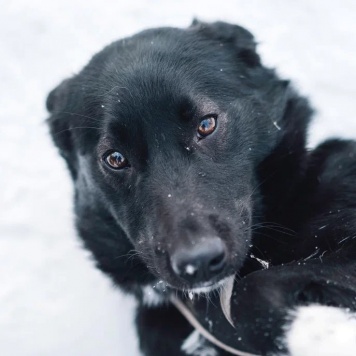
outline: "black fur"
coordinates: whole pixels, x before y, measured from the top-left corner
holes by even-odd
[[[50,93],[47,102],[51,135],[68,165],[75,187],[75,203],[76,225],[85,245],[93,254],[100,269],[111,276],[117,285],[143,300],[142,287],[161,281],[166,288],[157,293],[168,295],[170,290],[188,290],[195,287],[174,274],[168,258],[179,244],[196,241],[211,233],[219,236],[228,247],[227,267],[211,284],[237,271],[241,277],[233,309],[238,329],[215,328],[213,333],[245,350],[265,354],[277,350],[287,310],[297,305],[316,302],[355,308],[356,286],[356,142],[331,139],[310,152],[306,148],[306,130],[312,114],[308,101],[299,95],[287,81],[280,80],[274,71],[263,66],[256,51],[253,37],[246,29],[221,22],[210,24],[194,21],[191,27],[184,29],[164,28],[149,30],[111,44],[95,56],[80,73],[65,81]],[[141,347],[146,355],[182,355],[180,348],[183,339],[190,333],[191,327],[170,305],[152,308],[139,307],[137,318]],[[121,171],[110,170],[103,161],[102,156],[111,149],[121,152],[130,161],[130,167]],[[196,138],[196,129],[202,117],[209,114],[217,115],[218,127],[213,134],[203,139]],[[272,267],[264,271],[251,255],[268,261]]]

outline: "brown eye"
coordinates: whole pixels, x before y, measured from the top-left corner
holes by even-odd
[[[120,153],[116,151],[112,151],[110,152],[105,154],[103,158],[105,162],[109,167],[113,169],[118,170],[129,167],[129,164],[127,159]]]
[[[198,137],[201,138],[205,137],[213,133],[216,127],[216,117],[212,115],[208,115],[210,116],[206,116],[200,123],[198,129]]]

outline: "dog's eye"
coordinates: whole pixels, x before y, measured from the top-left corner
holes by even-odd
[[[197,133],[199,138],[203,138],[213,133],[216,127],[216,116],[212,115],[209,115],[204,118],[201,121],[198,128],[198,133]]]
[[[120,153],[116,151],[110,151],[104,155],[103,158],[104,162],[111,168],[117,170],[118,170],[129,167],[129,163],[127,159]]]

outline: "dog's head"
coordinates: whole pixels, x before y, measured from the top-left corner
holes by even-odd
[[[103,212],[110,217],[111,243],[103,238],[102,247],[98,236],[94,247],[89,246],[98,257],[107,260],[121,257],[110,255],[110,245],[123,244],[137,251],[139,258],[153,274],[177,289],[187,289],[214,286],[224,278],[232,274],[242,266],[250,244],[252,217],[259,188],[255,169],[271,152],[282,138],[288,124],[284,118],[290,94],[287,83],[277,79],[274,73],[261,65],[252,35],[243,28],[223,23],[206,24],[195,21],[188,29],[163,28],[145,31],[134,36],[114,43],[95,56],[78,75],[65,81],[48,95],[47,106],[52,115],[49,120],[52,136],[67,162],[75,184],[77,213],[80,225],[95,221]]]

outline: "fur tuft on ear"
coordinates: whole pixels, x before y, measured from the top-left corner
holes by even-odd
[[[76,159],[73,150],[73,141],[71,135],[71,130],[68,118],[68,115],[65,110],[69,95],[69,89],[70,79],[67,79],[49,93],[46,102],[47,109],[51,114],[47,121],[50,129],[50,133],[55,144],[59,149],[61,155],[66,161],[73,179],[76,179]]]
[[[50,92],[47,98],[46,103],[46,107],[49,112],[52,113],[57,110],[60,110],[60,108],[64,107],[66,101],[67,95],[70,79],[66,79]]]
[[[241,26],[235,25],[220,21],[212,23],[208,23],[202,22],[195,18],[190,27],[191,29],[195,29],[203,35],[207,37],[224,43],[233,45],[237,51],[238,58],[250,67],[261,66],[260,58],[256,52],[256,44],[253,35],[247,30]]]

